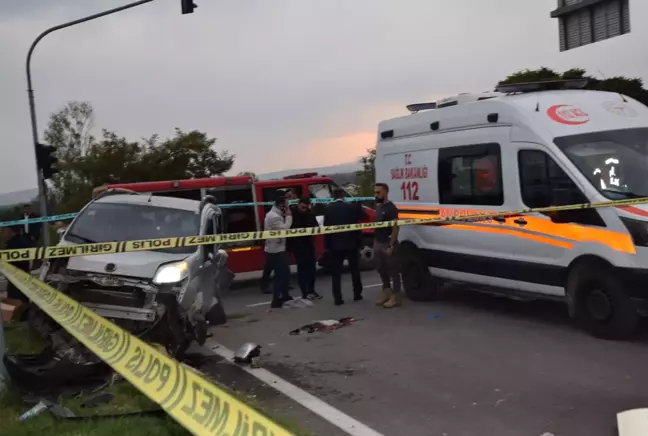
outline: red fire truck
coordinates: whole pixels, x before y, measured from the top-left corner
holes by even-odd
[[[243,204],[272,202],[278,190],[291,190],[299,196],[308,195],[312,198],[331,198],[333,188],[337,186],[331,178],[313,173],[305,173],[285,177],[277,180],[255,181],[251,176],[220,177],[173,181],[145,182],[107,185],[106,188],[122,188],[146,194],[192,199],[200,201],[206,194],[215,197],[218,204],[234,205],[241,202],[241,207],[231,206],[222,209],[223,215],[224,233],[262,231],[265,215],[272,206],[264,205],[251,206]],[[225,247],[229,254],[229,267],[235,273],[263,270],[265,259],[262,240],[229,244]],[[363,234],[363,245],[360,262],[362,268],[370,268],[373,260],[373,230],[365,230]],[[321,225],[325,203],[313,203],[313,209]],[[323,236],[317,238],[317,255],[320,260],[320,266],[326,267],[321,256],[323,249]],[[374,220],[374,210],[364,206],[370,221]]]

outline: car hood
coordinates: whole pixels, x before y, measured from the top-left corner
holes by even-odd
[[[174,254],[155,251],[139,251],[135,252],[107,254],[87,256],[73,257],[69,259],[67,267],[68,270],[101,274],[107,273],[121,276],[146,279],[152,279],[160,265],[171,262],[184,260],[189,256],[186,254]],[[110,271],[105,268],[110,264],[114,264],[114,270]],[[58,245],[70,245],[64,242]]]

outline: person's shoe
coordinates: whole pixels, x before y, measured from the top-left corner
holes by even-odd
[[[359,301],[363,300],[363,298],[362,294],[358,293],[356,294],[354,294],[354,301]]]
[[[376,303],[376,306],[382,306],[389,301],[393,293],[392,289],[386,288],[388,289],[383,289],[381,293],[379,298]]]
[[[305,298],[312,301],[319,300],[321,300],[323,297],[321,295],[314,291],[313,291],[308,294],[307,294]]]
[[[394,308],[399,306],[402,304],[401,299],[401,292],[397,292],[399,293],[392,293],[388,301],[383,304],[384,309],[385,308]]]
[[[283,302],[281,301],[275,301],[273,300],[270,307],[272,309],[281,309],[283,306]]]
[[[335,306],[340,306],[344,304],[344,300],[338,300],[334,302]]]
[[[293,299],[293,297],[288,295],[289,296],[286,296],[282,297],[280,301],[283,303],[287,302],[288,301],[292,301]]]

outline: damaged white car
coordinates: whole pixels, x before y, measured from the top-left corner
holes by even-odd
[[[233,274],[227,267],[228,254],[216,245],[196,247],[181,247],[156,250],[94,255],[53,260],[45,265],[41,273],[41,279],[98,313],[145,340],[164,345],[172,356],[181,356],[195,339],[200,345],[206,341],[207,324],[221,324],[227,321],[220,294],[231,285]],[[142,195],[127,191],[105,191],[86,206],[63,233],[60,245],[137,240],[217,234],[221,228],[221,212],[211,196],[201,202],[169,197]],[[30,323],[43,333],[56,328],[43,312],[35,311],[30,317]]]

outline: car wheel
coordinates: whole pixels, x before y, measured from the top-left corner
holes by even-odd
[[[631,338],[637,329],[640,319],[637,309],[630,299],[609,267],[585,265],[576,268],[570,275],[567,292],[571,315],[578,326],[592,335],[601,339],[622,340]]]
[[[401,270],[403,285],[408,298],[413,301],[435,301],[438,297],[439,281],[432,276],[420,253],[420,250],[413,244],[406,242],[399,244],[398,254]]]

